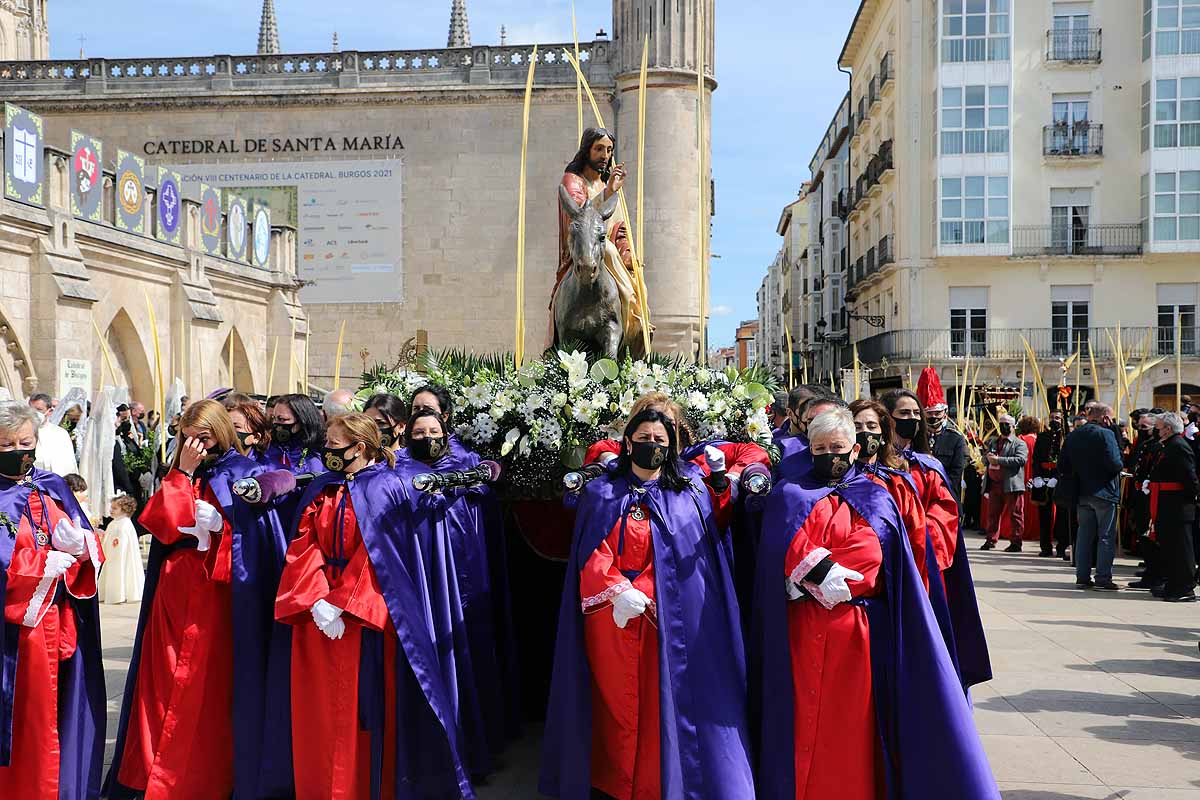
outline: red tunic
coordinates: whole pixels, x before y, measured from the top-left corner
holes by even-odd
[[[624,541],[621,545],[621,519],[588,559],[579,578],[586,650],[592,676],[592,732],[591,785],[618,800],[656,800],[661,797],[659,706],[659,665],[653,542],[650,513],[643,505],[625,518]],[[639,589],[652,601],[648,612],[629,621],[624,629],[616,627],[612,612],[612,598],[631,588]],[[719,496],[710,490],[718,527],[727,527],[732,510],[729,488]]]
[[[48,539],[58,521],[68,517],[54,499],[34,489],[27,503],[29,513],[21,517],[6,580],[5,623],[20,626],[10,767],[0,767],[0,797],[27,800],[55,800],[59,797],[60,751],[58,720],[59,663],[73,657],[77,644],[76,618],[65,594],[78,598],[90,598],[96,595],[96,567],[103,561],[98,540],[93,532],[88,532],[87,550],[61,579],[45,577],[47,555],[55,550]]]
[[[911,462],[910,471],[918,490],[919,498],[928,520],[930,537],[939,568],[944,571],[953,564],[956,552],[959,520],[957,502],[939,473],[935,470],[925,468],[917,462]]]
[[[911,548],[912,554],[923,583],[928,592],[929,587],[926,545],[928,523],[926,513],[912,485],[900,474],[867,472],[868,476],[887,490],[897,504]]]
[[[869,626],[865,608],[845,602],[828,611],[814,600],[806,599],[789,603],[788,618],[794,692],[796,800],[877,800],[885,795],[872,690]],[[878,536],[863,518],[835,494],[818,502],[792,541],[785,563],[785,576],[802,575],[826,557],[864,575],[864,580],[847,583],[854,598],[875,595],[883,589],[879,584],[882,554]]]
[[[232,530],[227,520],[222,531],[213,534],[209,550],[176,549],[164,558],[142,640],[141,656],[135,689],[131,699],[128,731],[118,781],[129,788],[145,791],[145,800],[207,800],[231,795],[233,788],[232,709],[233,698],[231,579]],[[142,512],[140,522],[158,541],[167,546],[192,538],[178,529],[195,525],[195,499],[203,499],[221,511],[221,505],[205,481],[192,481],[180,471],[172,470]]]
[[[385,632],[385,695],[375,702],[395,709],[394,679],[397,637],[358,525],[349,492],[344,485],[329,486],[300,513],[297,534],[289,546],[275,607],[276,619],[293,626],[291,661],[291,694],[294,770],[298,800],[352,800],[370,797],[371,777],[370,733],[359,726],[359,670],[363,628]],[[344,634],[339,640],[331,640],[315,626],[310,608],[321,598],[343,610]],[[383,798],[395,797],[394,741],[384,741],[384,751],[387,761],[382,786]],[[394,739],[394,729],[389,726],[388,740]]]

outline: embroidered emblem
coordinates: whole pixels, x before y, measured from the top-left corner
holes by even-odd
[[[39,547],[44,547],[48,545],[50,541],[50,536],[45,532],[40,530],[36,532],[35,538],[36,542]]]
[[[642,521],[646,519],[645,512],[641,506],[635,506],[630,516],[635,520]]]

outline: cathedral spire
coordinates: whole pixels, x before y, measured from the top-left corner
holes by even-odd
[[[466,6],[466,0],[452,0],[451,14],[447,47],[454,48],[471,46],[470,32]]]
[[[273,0],[264,0],[262,9],[257,54],[277,54],[281,52],[279,40],[279,36]]]

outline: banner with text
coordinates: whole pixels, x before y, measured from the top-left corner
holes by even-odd
[[[277,208],[271,199],[271,215],[278,224],[288,224],[290,214],[294,212],[298,238],[297,251],[298,278],[310,283],[299,294],[303,303],[362,303],[401,302],[403,298],[402,163],[400,159],[346,161],[208,165],[181,165],[175,168],[184,176],[184,183],[245,189],[246,197],[288,197],[289,188],[298,208],[292,209]]]

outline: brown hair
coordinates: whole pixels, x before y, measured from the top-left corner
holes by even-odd
[[[1042,421],[1038,417],[1026,415],[1022,417],[1017,424],[1016,428],[1018,435],[1036,434],[1041,433],[1044,429]]]
[[[395,455],[390,449],[385,449],[382,445],[379,429],[374,419],[360,412],[355,412],[336,417],[329,422],[326,432],[327,436],[336,430],[344,433],[352,445],[361,443],[365,445],[365,456],[372,460],[384,460],[390,468],[395,466]]]
[[[197,428],[210,434],[222,454],[232,448],[244,455],[244,451],[234,429],[229,414],[221,403],[215,400],[202,400],[189,405],[182,414],[178,425],[181,437],[175,451],[171,466],[177,469],[183,446],[183,429],[188,428]]]
[[[694,440],[694,436],[688,424],[682,407],[665,393],[656,391],[644,394],[637,399],[631,409],[629,416],[630,421],[642,412],[649,409],[661,410],[674,420],[677,428],[677,439],[680,450],[690,446]]]
[[[893,445],[894,427],[893,419],[885,406],[877,400],[863,398],[856,400],[849,405],[849,410],[855,418],[861,411],[870,410],[875,412],[879,419],[883,441],[877,454],[878,462],[891,469],[903,471],[908,471],[908,466],[906,462],[896,451]]]
[[[137,501],[134,497],[127,495],[119,495],[111,500],[112,506],[130,518],[136,513],[138,505]]]
[[[251,432],[258,437],[258,443],[252,446],[260,452],[265,452],[270,444],[272,427],[260,405],[248,397],[245,401],[239,401],[232,404],[226,402],[225,407],[231,413],[236,411],[242,414]]]
[[[87,492],[88,488],[86,481],[80,474],[72,473],[64,476],[64,480],[73,493]]]

